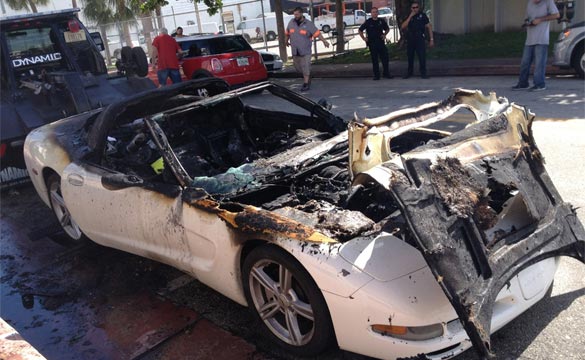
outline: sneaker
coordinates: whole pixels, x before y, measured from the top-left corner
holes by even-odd
[[[392,79],[395,77],[391,75],[384,75],[384,78],[388,79]]]
[[[545,85],[541,85],[537,86],[536,85],[532,87],[531,86],[530,91],[541,91],[546,90],[546,86]]]
[[[527,85],[522,85],[518,84],[514,86],[511,89],[514,91],[525,90],[529,89],[529,86]]]
[[[310,89],[310,85],[306,83],[304,83],[301,88],[300,91],[303,92],[308,91]]]

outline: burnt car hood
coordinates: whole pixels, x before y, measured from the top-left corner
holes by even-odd
[[[511,278],[527,267],[546,258],[564,255],[573,257],[585,262],[585,232],[573,208],[562,200],[546,172],[542,156],[535,143],[531,129],[534,116],[525,108],[493,95],[485,96],[478,91],[459,90],[447,100],[373,119],[361,119],[349,125],[350,166],[355,177],[354,184],[373,179],[390,191],[402,210],[418,246],[438,282],[457,313],[476,350],[484,357],[493,357],[490,345],[490,328],[494,302],[499,292]],[[410,131],[432,131],[420,128],[448,118],[461,108],[467,108],[476,115],[476,121],[462,130],[399,155],[391,151],[393,139]]]

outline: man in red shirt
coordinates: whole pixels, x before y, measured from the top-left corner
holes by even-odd
[[[165,28],[161,28],[160,31],[161,34],[154,39],[153,45],[157,50],[156,62],[158,66],[157,75],[160,86],[166,86],[167,78],[170,77],[173,83],[177,83],[181,82],[181,76],[179,70],[179,62],[176,55],[181,53],[181,49],[175,39],[168,35],[168,30]]]

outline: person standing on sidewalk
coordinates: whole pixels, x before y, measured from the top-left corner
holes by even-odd
[[[532,62],[534,62],[534,73],[533,78],[534,86],[529,90],[536,91],[546,90],[545,79],[545,73],[548,55],[550,25],[550,21],[560,18],[559,12],[553,0],[528,0],[526,11],[526,18],[523,27],[526,27],[527,35],[522,57],[520,68],[520,73],[518,82],[511,90],[521,90],[529,88],[529,75]]]
[[[313,23],[304,17],[302,8],[298,7],[294,9],[294,17],[289,23],[286,29],[286,44],[292,48],[293,63],[297,72],[302,73],[304,82],[301,91],[306,91],[310,89],[310,72],[312,48],[312,39],[319,38],[328,49],[329,43],[323,36]]]
[[[413,75],[414,57],[416,52],[419,62],[420,74],[423,79],[428,79],[426,64],[426,33],[428,30],[429,42],[429,46],[434,48],[434,41],[432,29],[429,19],[422,9],[418,1],[413,1],[411,4],[411,12],[408,18],[401,24],[401,30],[406,31],[408,64],[408,69],[407,74],[402,78],[407,79]]]
[[[379,63],[378,58],[381,60],[383,68],[383,76],[386,78],[391,78],[389,70],[389,63],[388,52],[385,44],[386,36],[389,31],[388,23],[383,19],[378,19],[378,8],[372,6],[371,13],[371,18],[367,19],[359,28],[359,35],[366,43],[370,50],[374,76],[373,80],[379,80],[380,78]],[[364,36],[364,30],[366,31],[367,37]]]
[[[168,35],[168,31],[165,27],[160,29],[160,34],[154,39],[152,44],[156,50],[157,75],[160,86],[166,86],[167,78],[170,77],[173,84],[181,82],[181,77],[179,69],[179,63],[177,55],[181,53],[182,50],[174,38]]]

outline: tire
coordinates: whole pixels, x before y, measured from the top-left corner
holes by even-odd
[[[47,178],[47,187],[52,210],[57,220],[65,234],[66,240],[65,238],[66,245],[72,246],[84,244],[89,240],[83,233],[71,216],[64,201],[61,191],[61,179],[57,174],[53,173]]]
[[[579,77],[584,78],[585,76],[585,43],[581,42],[583,43],[578,44],[573,51],[572,58],[572,65]]]
[[[301,356],[314,356],[320,354],[333,344],[335,339],[332,324],[327,306],[321,292],[309,274],[294,257],[277,246],[271,245],[264,245],[253,249],[244,260],[242,271],[242,280],[245,294],[249,307],[260,326],[270,339],[289,352]],[[288,274],[284,278],[290,277],[289,285],[285,285],[280,279],[282,274]],[[259,314],[262,307],[265,319]],[[289,330],[292,325],[297,331]],[[282,291],[285,286],[290,289]]]
[[[192,73],[191,79],[200,79],[213,77],[213,75],[208,71],[203,69],[199,69]]]
[[[120,59],[123,65],[124,64],[125,65],[131,62],[132,60],[132,48],[128,46],[125,46],[121,48],[120,53]]]
[[[143,77],[147,76],[149,70],[148,65],[148,61],[145,53],[143,47],[135,47],[131,49],[132,55],[132,59],[135,66],[135,72],[139,77]]]
[[[329,33],[331,31],[331,27],[328,25],[324,25],[322,28],[322,32],[327,33]]]
[[[267,41],[272,41],[276,40],[277,36],[273,31],[269,31],[266,35],[267,39]]]

